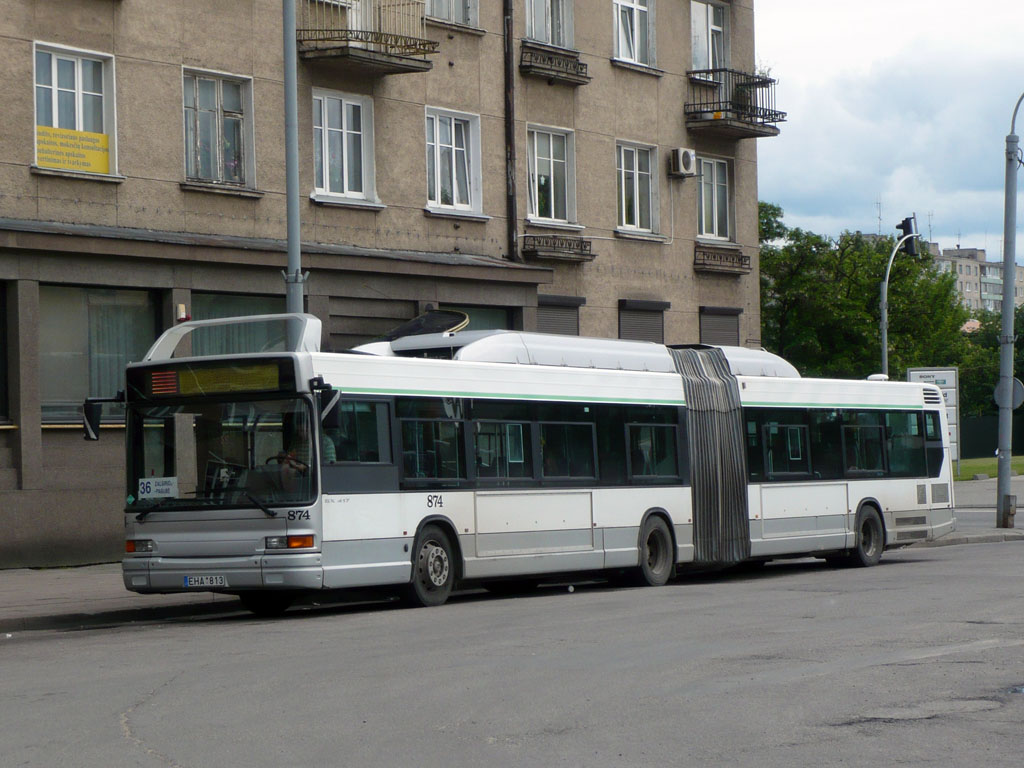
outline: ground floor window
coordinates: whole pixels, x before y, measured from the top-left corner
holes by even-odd
[[[247,295],[216,293],[196,293],[192,294],[192,316],[196,321],[230,317],[284,313],[286,309],[285,296]],[[271,347],[274,341],[269,335],[279,327],[277,325],[261,324],[227,326],[223,328],[211,328],[200,334],[193,334],[193,354],[200,355],[230,354],[236,352],[254,352]]]
[[[671,306],[669,302],[624,299],[619,301],[619,339],[650,341],[658,343],[664,343],[664,312]]]
[[[6,283],[0,283],[0,421],[5,421],[9,419],[8,371],[8,350],[13,346],[8,343],[7,332],[7,320]]]
[[[739,317],[741,310],[734,308],[706,307],[700,307],[699,321],[700,325],[700,343],[707,344],[729,346],[736,346],[740,345],[739,322]]]
[[[123,388],[126,363],[141,360],[157,336],[157,298],[151,291],[42,285],[39,290],[39,336],[40,390],[43,422],[74,423],[80,421],[82,401],[87,397],[110,397]],[[105,418],[123,418],[123,409],[109,404],[104,407]]]

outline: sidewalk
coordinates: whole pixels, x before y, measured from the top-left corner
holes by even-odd
[[[79,567],[0,570],[0,641],[16,632],[93,627],[237,613],[245,613],[237,597],[204,592],[157,595],[142,595],[127,591],[123,585],[120,562]],[[928,547],[999,542],[1024,539],[1024,478],[1014,478],[1014,493],[1019,487],[1022,511],[1019,529],[996,529],[995,480],[961,482],[956,484],[957,530],[935,541],[915,543],[912,547]]]

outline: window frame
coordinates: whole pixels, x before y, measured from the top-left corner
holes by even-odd
[[[728,68],[730,58],[729,7],[723,4],[706,0],[691,0],[691,62],[693,70],[700,70]],[[698,29],[702,31],[705,51],[708,57],[702,61],[697,60],[698,49],[696,35]],[[719,53],[719,61],[715,62],[715,48],[713,44],[716,30],[720,35],[721,49]],[[714,23],[714,12],[717,8],[722,12],[722,25],[717,27]],[[696,13],[697,6],[703,6],[702,13],[704,19],[698,19]],[[698,28],[698,21],[704,22]]]
[[[526,39],[555,47],[574,49],[573,0],[525,0]],[[540,34],[536,28],[536,16],[538,12],[538,5],[542,6],[545,28]],[[561,27],[561,35],[556,39],[555,31],[556,7]]]
[[[478,0],[427,0],[424,11],[427,18],[447,23],[474,27],[478,26]],[[465,7],[465,20],[454,18],[453,10],[457,4]],[[439,15],[432,12],[438,4],[448,7],[448,15]]]
[[[616,229],[620,231],[653,234],[658,232],[659,197],[658,192],[658,158],[657,147],[628,141],[616,141],[616,186],[617,196]],[[636,223],[630,224],[626,222],[626,176],[630,171],[625,168],[626,153],[634,153],[633,173],[635,177],[633,184],[634,202],[634,218]],[[642,226],[640,206],[640,175],[647,176],[649,209],[647,226]],[[644,175],[639,170],[639,152],[646,152],[648,156],[648,170]]]
[[[639,480],[643,484],[668,483],[674,481],[681,481],[682,475],[680,468],[679,431],[678,422],[658,423],[627,421],[624,425],[625,430],[627,475],[634,484]],[[672,474],[661,474],[657,473],[647,474],[638,472],[633,460],[632,439],[634,430],[645,430],[650,430],[653,434],[654,430],[667,430],[671,437],[672,462],[673,470]]]
[[[207,184],[243,189],[256,189],[255,162],[253,82],[251,77],[221,72],[183,67],[181,77],[182,89],[183,175],[186,183]],[[199,80],[211,80],[216,83],[217,107],[216,134],[215,173],[213,178],[199,175],[201,160],[198,144],[200,140],[199,117],[201,110],[199,103]],[[237,181],[226,178],[223,152],[225,119],[241,119],[241,125],[241,180]],[[226,81],[239,85],[241,112],[223,109],[223,86]],[[189,108],[186,101],[188,77],[194,80],[194,105],[191,109],[195,112],[195,147],[190,147],[187,124]],[[189,175],[190,159],[194,163],[195,174]]]
[[[65,347],[60,350],[61,371],[65,379],[84,379],[85,397],[111,397],[125,387],[125,369],[133,354],[140,359],[161,333],[159,292],[151,289],[46,282],[40,284],[40,315],[45,316],[46,295],[52,290],[81,292],[83,300],[85,329],[76,328],[79,333],[84,333],[85,354],[67,353],[67,328],[59,332],[66,341]],[[116,365],[118,381],[103,392],[93,388],[94,379],[99,378],[104,355],[110,357],[112,353],[94,349],[91,342],[94,316],[91,309],[95,307],[117,306],[126,312],[137,308],[141,317],[148,315],[147,321],[152,320],[152,337],[145,340],[133,351],[125,352],[123,361]],[[38,330],[41,381],[39,395],[41,423],[46,424],[74,424],[78,418],[70,416],[72,411],[76,411],[83,398],[76,396],[71,402],[52,397],[47,388],[49,360],[42,350],[49,340],[43,334],[50,329],[41,323]],[[103,406],[102,422],[107,423],[124,423],[125,413],[123,404],[107,403]],[[138,304],[122,303],[121,299],[129,298],[129,293],[139,299]],[[107,306],[101,301],[90,302],[90,297],[115,299]],[[121,317],[116,324],[142,330]],[[75,370],[77,359],[84,359],[84,370]],[[67,300],[55,295],[55,299],[67,307]]]
[[[655,52],[655,37],[654,8],[655,0],[613,0],[614,59],[642,66],[653,67],[656,61]],[[621,49],[624,38],[621,21],[624,10],[631,17],[632,31],[630,42],[634,55],[629,55]],[[639,17],[643,16],[643,27],[645,31],[642,40],[646,46],[643,52],[638,51],[641,39]]]
[[[700,239],[732,242],[734,229],[733,218],[733,200],[732,165],[729,160],[715,157],[699,156],[698,161],[697,215],[697,234]],[[712,231],[706,231],[705,219],[708,214],[705,187],[709,183],[712,188],[710,216],[713,224]],[[724,222],[726,230],[724,235],[719,231],[722,225],[719,195],[720,187],[724,187],[726,208]],[[713,170],[710,182],[706,181],[706,168],[709,164]]]
[[[561,482],[559,483],[590,481],[595,485],[600,483],[600,468],[597,447],[597,429],[595,421],[570,421],[539,419],[537,425],[538,444],[540,448],[539,463],[538,467],[540,480],[544,482]],[[572,474],[572,467],[570,462],[569,474],[548,474],[545,467],[545,458],[544,449],[546,427],[564,427],[568,429],[585,428],[589,430],[591,444],[590,467],[591,473],[587,475],[579,474]],[[573,456],[568,452],[572,445],[568,440],[566,444],[567,451],[566,458],[571,462]]]
[[[425,106],[424,141],[428,189],[426,210],[444,213],[458,212],[476,214],[482,214],[482,183],[480,134],[480,115],[429,106]],[[466,179],[468,203],[459,203],[457,155],[456,122],[463,123],[464,140],[467,145],[463,151],[467,162]],[[454,160],[451,165],[453,198],[451,204],[441,203],[441,148],[451,146]],[[441,119],[451,119],[451,143],[441,145],[438,128]],[[428,128],[433,123],[433,142]],[[433,184],[429,183],[433,169]]]
[[[103,123],[103,131],[99,134],[107,137],[108,155],[108,170],[106,174],[83,170],[71,170],[48,166],[39,166],[38,145],[33,142],[33,165],[57,172],[83,173],[95,176],[118,176],[117,148],[116,75],[114,54],[39,41],[34,41],[32,54],[33,100],[33,123],[35,128],[39,128],[39,87],[52,88],[51,103],[51,127],[58,128],[59,117],[58,98],[60,89],[56,77],[57,57],[75,60],[75,113],[76,129],[67,129],[87,133],[81,127],[82,114],[81,61],[86,60],[100,63],[102,70],[102,81],[103,85],[101,114]],[[41,52],[51,56],[51,82],[49,86],[39,84],[38,57]]]
[[[528,124],[527,129],[527,181],[528,191],[527,217],[528,221],[540,223],[573,224],[577,221],[575,163],[575,132],[570,129]],[[538,134],[547,135],[551,140],[550,144],[552,157],[548,159],[552,166],[552,179],[554,175],[554,162],[563,162],[565,166],[564,218],[540,215],[538,207],[540,198],[538,184],[539,176],[536,172],[537,160],[537,144]],[[565,160],[557,161],[554,157],[553,140],[557,135],[564,140]],[[557,203],[552,193],[552,212],[554,215]]]
[[[375,179],[375,162],[373,100],[370,96],[313,87],[311,99],[313,115],[314,169],[313,197],[321,199],[352,200],[378,202]],[[325,109],[328,99],[341,102],[343,155],[342,177],[344,189],[339,192],[329,188],[329,131],[334,130],[327,125],[327,113]],[[349,187],[348,158],[350,134],[356,134],[360,137],[361,191],[352,191]],[[348,109],[349,105],[360,107],[360,131],[351,131],[348,127]],[[317,167],[317,130],[321,133],[319,142],[321,169]],[[321,183],[316,179],[319,171],[323,174]],[[321,125],[317,127],[318,104]]]
[[[8,304],[8,283],[0,280],[0,423],[8,423],[11,415],[10,410],[9,371],[10,361],[8,351],[13,346],[9,344],[7,308]]]

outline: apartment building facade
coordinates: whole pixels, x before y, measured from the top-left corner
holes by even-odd
[[[435,306],[468,312],[472,328],[504,327],[598,336],[759,346],[756,138],[775,136],[785,115],[774,107],[774,80],[755,71],[753,0],[297,0],[302,255],[306,309],[324,320],[324,349],[347,349]],[[158,333],[182,319],[283,311],[286,222],[282,3],[270,0],[0,0],[0,57],[5,73],[0,159],[0,519],[0,567],[112,560],[120,555],[124,460],[118,414],[111,410],[101,443],[84,445],[78,425],[82,398],[114,394],[127,361],[139,359]]]
[[[985,249],[971,248],[963,248],[939,249],[936,243],[928,243],[938,271],[954,273],[957,279],[956,288],[963,304],[973,310],[996,312],[1001,312],[1003,297],[1003,274],[1004,268],[1002,260],[989,262]],[[1016,266],[1014,280],[1014,303],[1017,307],[1024,303],[1024,267]]]

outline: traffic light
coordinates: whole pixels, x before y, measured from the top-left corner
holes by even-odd
[[[916,216],[904,218],[896,227],[901,233],[900,238],[910,235],[915,235],[915,237],[910,237],[904,241],[901,247],[902,251],[909,255],[914,256],[918,255],[917,244],[917,237]]]

